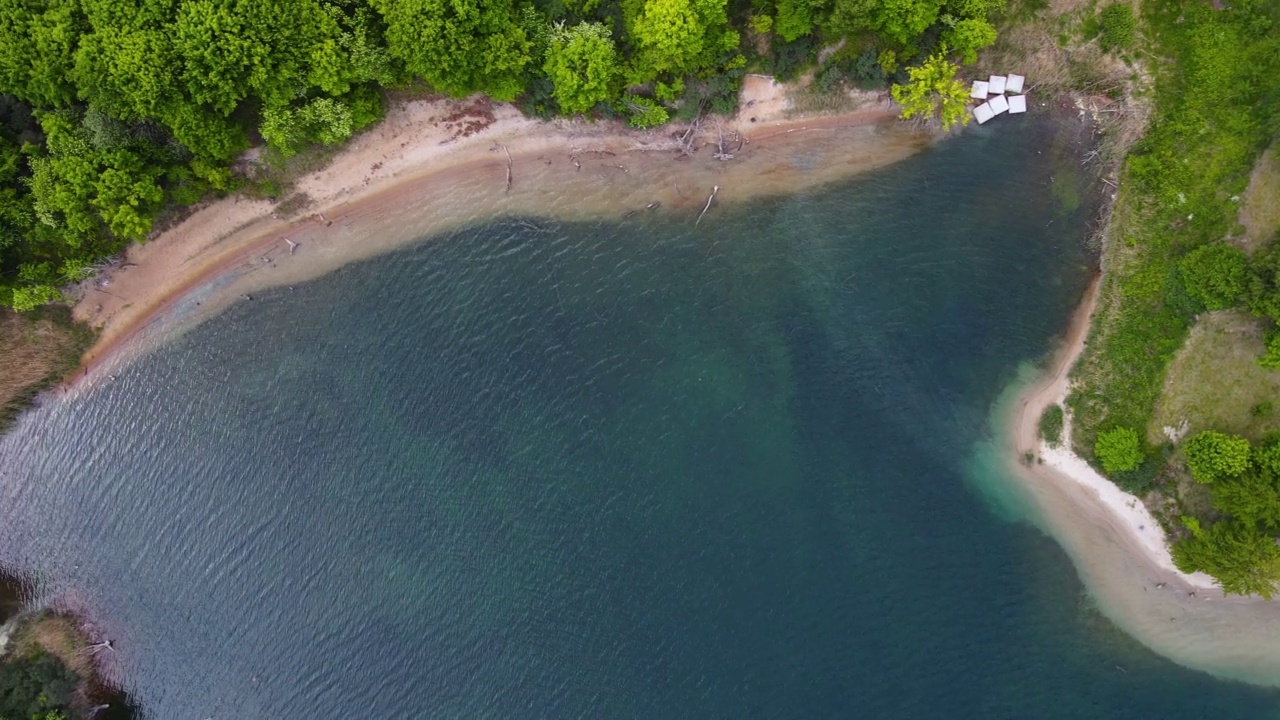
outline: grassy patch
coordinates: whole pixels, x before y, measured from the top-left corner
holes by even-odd
[[[76,367],[83,352],[93,340],[93,332],[85,326],[72,322],[68,308],[61,306],[49,306],[25,313],[0,308],[0,430],[8,427],[39,391],[51,386]]]
[[[1061,405],[1055,403],[1046,408],[1039,421],[1039,434],[1042,439],[1051,445],[1057,446],[1061,442],[1064,422],[1064,411]]]
[[[1280,414],[1271,403],[1280,399],[1280,371],[1263,369],[1255,361],[1262,351],[1265,322],[1238,310],[1204,313],[1199,317],[1184,346],[1170,366],[1167,380],[1147,431],[1149,442],[1164,442],[1163,427],[1177,427],[1185,420],[1190,435],[1202,430],[1211,429],[1242,436],[1257,442],[1266,432],[1280,430]]]
[[[1250,177],[1249,185],[1242,198],[1240,216],[1240,228],[1243,233],[1233,240],[1247,252],[1252,252],[1268,243],[1280,230],[1280,140],[1278,140],[1259,158]]]

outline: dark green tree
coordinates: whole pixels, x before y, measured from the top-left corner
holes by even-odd
[[[381,13],[387,25],[386,37],[390,54],[402,61],[409,72],[425,79],[440,91],[456,96],[484,92],[500,100],[512,100],[524,89],[523,71],[531,59],[531,44],[519,22],[511,0],[370,0],[373,7]]]
[[[1179,265],[1186,291],[1200,307],[1209,310],[1227,309],[1238,304],[1244,296],[1248,283],[1248,259],[1239,248],[1223,243],[1210,243],[1196,248],[1183,257]]]
[[[552,30],[543,68],[554,84],[554,95],[561,109],[568,114],[584,112],[614,96],[620,69],[617,53],[609,31],[603,24],[583,22],[571,28],[558,25]]]

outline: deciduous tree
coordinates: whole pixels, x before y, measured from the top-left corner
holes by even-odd
[[[563,111],[569,113],[584,112],[613,96],[620,69],[616,50],[609,31],[603,24],[583,22],[569,29],[559,24],[552,31],[543,68],[554,84],[554,96]]]
[[[522,71],[530,59],[531,44],[519,23],[511,0],[371,0],[371,4],[382,14],[387,24],[386,38],[391,55],[403,61],[408,71],[425,79],[441,91],[457,96],[483,91],[500,100],[513,100],[523,89]]]
[[[1095,442],[1094,453],[1106,472],[1111,473],[1132,471],[1140,465],[1144,457],[1138,432],[1129,427],[1117,427],[1110,430],[1099,433]]]
[[[1221,478],[1239,476],[1250,468],[1251,447],[1248,441],[1242,438],[1206,429],[1188,440],[1183,447],[1189,469],[1196,480],[1202,483],[1211,483]]]
[[[891,92],[894,100],[900,104],[902,119],[917,117],[931,121],[936,118],[940,120],[944,129],[948,129],[957,123],[967,124],[970,118],[967,103],[968,89],[955,77],[958,67],[945,58],[945,52],[940,52],[931,56],[921,65],[908,68],[910,82],[906,85],[892,85]]]

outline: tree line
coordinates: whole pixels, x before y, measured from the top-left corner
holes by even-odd
[[[586,113],[628,119],[637,127],[660,125],[672,117],[734,110],[738,83],[748,67],[787,75],[811,62],[820,46],[846,41],[834,62],[851,81],[884,85],[944,45],[957,57],[967,57],[996,38],[991,22],[1003,0],[48,0],[0,0],[0,304],[26,310],[59,298],[58,287],[83,277],[95,262],[148,235],[160,211],[238,189],[232,163],[246,148],[261,143],[283,157],[312,144],[338,144],[382,116],[385,89],[420,83],[454,97],[480,92],[541,115]]]

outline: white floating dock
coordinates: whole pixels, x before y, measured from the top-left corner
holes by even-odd
[[[1010,74],[1007,77],[1006,85],[1005,87],[1007,93],[1016,94],[1022,93],[1025,79],[1022,75]]]
[[[975,80],[973,83],[970,94],[971,98],[982,100],[986,99],[988,95],[988,81]]]
[[[1008,108],[1008,112],[1011,114],[1025,113],[1027,108],[1026,95],[1014,95],[1007,98]]]
[[[973,114],[978,123],[982,124],[993,118],[995,114],[991,108],[990,103],[983,103],[973,108]]]
[[[1009,110],[1010,106],[1004,95],[997,95],[990,100],[987,104],[989,104],[993,115],[998,115]]]
[[[1005,93],[1006,89],[1007,78],[1003,76],[994,75],[989,77],[988,86],[988,90],[990,94],[997,95],[1001,95]]]

